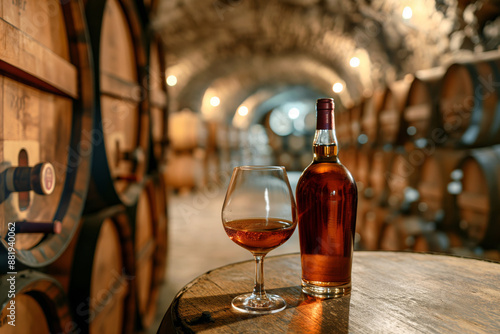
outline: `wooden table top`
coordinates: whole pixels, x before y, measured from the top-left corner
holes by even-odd
[[[279,294],[285,299],[288,305],[284,311],[275,314],[261,315],[250,315],[237,312],[231,308],[231,300],[237,295],[251,291],[253,287],[254,263],[250,261],[233,264],[210,271],[194,280],[180,291],[165,314],[159,333],[363,333],[500,333],[500,263],[441,255],[398,252],[375,252],[355,251],[354,256],[351,296],[338,299],[319,300],[301,293],[300,282],[301,270],[299,253],[265,258],[265,286],[267,291]]]

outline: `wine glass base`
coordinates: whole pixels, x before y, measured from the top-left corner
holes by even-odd
[[[235,297],[232,302],[232,306],[236,311],[252,314],[267,314],[276,313],[281,311],[285,309],[287,304],[283,298],[277,295],[271,294],[267,294],[267,299],[259,299],[251,293]]]
[[[302,280],[302,292],[309,295],[320,298],[339,298],[350,295],[351,291],[351,285],[350,281],[348,284],[332,286],[324,285],[325,283],[321,285],[313,284],[310,282]]]

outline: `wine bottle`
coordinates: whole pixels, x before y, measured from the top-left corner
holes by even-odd
[[[317,125],[313,145],[313,161],[303,172],[298,182],[296,192],[302,272],[302,291],[307,294],[322,298],[335,298],[349,295],[351,290],[351,275],[357,204],[357,190],[355,181],[347,168],[340,163],[338,156],[338,146],[335,132],[334,119],[334,101],[330,98],[317,99],[316,107]]]

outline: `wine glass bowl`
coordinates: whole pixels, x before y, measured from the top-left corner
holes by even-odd
[[[256,275],[254,289],[252,293],[242,295],[233,299],[232,305],[236,310],[247,313],[258,314],[274,313],[283,310],[286,306],[286,302],[279,296],[266,293],[264,289],[263,268],[263,259],[268,252],[286,242],[293,233],[297,224],[297,217],[295,201],[284,166],[241,166],[234,169],[227,191],[222,210],[222,220],[224,228],[229,238],[234,242],[252,253],[256,261]]]

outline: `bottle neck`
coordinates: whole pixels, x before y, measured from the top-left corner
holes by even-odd
[[[317,109],[317,122],[315,135],[313,143],[314,161],[321,162],[338,162],[338,148],[335,130],[333,105],[332,108]]]
[[[313,144],[313,160],[317,162],[338,162],[338,148],[337,141],[334,129],[317,129],[315,133]]]

